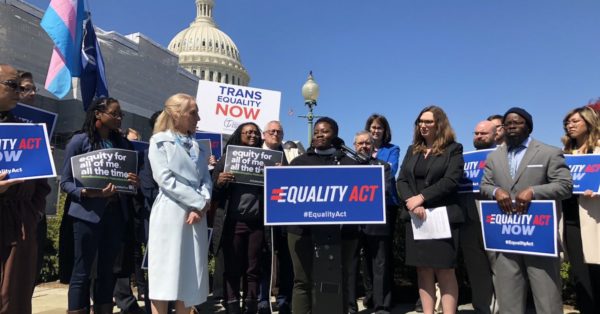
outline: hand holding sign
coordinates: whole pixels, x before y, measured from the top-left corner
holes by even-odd
[[[235,177],[233,173],[229,172],[223,172],[221,173],[220,173],[218,178],[217,181],[217,185],[220,187],[222,187],[227,184],[234,181],[235,179]]]
[[[533,197],[533,190],[530,186],[517,194],[515,201],[516,210],[517,212],[522,214],[526,213],[530,203],[532,201]]]
[[[501,188],[497,188],[494,195],[500,209],[505,213],[513,213],[512,200],[509,193],[505,191],[505,190]]]
[[[139,188],[140,184],[140,181],[138,175],[135,173],[129,172],[127,176],[127,178],[128,182],[136,188],[136,189]]]
[[[0,172],[0,193],[4,193],[9,187],[15,184],[23,183],[25,181],[21,179],[15,179],[3,180],[7,177],[8,173],[6,172]]]
[[[96,189],[92,188],[88,189],[84,189],[81,191],[81,195],[88,198],[106,198],[110,197],[116,193],[117,192],[116,187],[112,183],[108,183],[106,187],[102,189]]]

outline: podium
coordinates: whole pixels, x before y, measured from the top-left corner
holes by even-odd
[[[346,294],[344,291],[342,272],[342,250],[341,225],[320,225],[315,226],[311,229],[314,246],[313,259],[313,291],[312,314],[335,314],[343,312],[345,302],[344,297]]]

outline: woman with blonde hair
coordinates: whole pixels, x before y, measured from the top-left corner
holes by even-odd
[[[207,265],[208,247],[208,233],[205,215],[209,207],[212,188],[212,183],[207,164],[207,156],[211,153],[202,151],[194,138],[197,123],[200,119],[198,115],[198,109],[194,98],[186,94],[176,94],[167,99],[163,112],[159,116],[154,127],[154,133],[150,140],[149,159],[153,172],[153,177],[159,187],[159,193],[152,207],[150,221],[148,247],[148,260],[149,296],[152,301],[152,313],[167,313],[167,301],[176,301],[176,313],[190,313],[191,306],[205,302],[208,294],[208,269]]]
[[[436,278],[440,286],[442,306],[445,314],[457,312],[458,288],[455,272],[458,243],[458,233],[459,225],[464,219],[457,196],[458,183],[463,174],[463,149],[461,144],[455,142],[455,135],[444,111],[438,106],[429,106],[422,110],[415,121],[413,143],[408,148],[400,169],[397,186],[402,205],[401,217],[406,223],[406,264],[417,267],[419,293],[425,314],[433,314],[434,310]],[[428,209],[445,207],[448,215],[451,232],[451,238],[441,239],[415,240],[410,220],[421,221],[426,220]]]
[[[567,254],[571,267],[571,275],[574,280],[577,304],[581,313],[600,313],[600,248],[597,243],[600,238],[600,198],[592,190],[587,190],[581,195],[574,195],[570,199],[563,201],[564,229],[564,236]],[[564,146],[564,153],[569,154],[600,154],[600,121],[598,116],[592,108],[586,106],[577,108],[570,111],[563,120],[565,134],[562,139]]]

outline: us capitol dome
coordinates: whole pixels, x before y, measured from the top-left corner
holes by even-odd
[[[193,74],[204,80],[244,86],[248,86],[250,78],[247,71],[242,64],[238,48],[229,36],[217,28],[212,16],[214,4],[214,0],[196,0],[197,16],[190,26],[180,32],[173,38],[168,46],[168,49],[179,56],[179,65]]]

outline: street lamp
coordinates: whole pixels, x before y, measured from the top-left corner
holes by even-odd
[[[313,109],[317,104],[317,100],[319,96],[319,85],[315,82],[311,70],[307,80],[302,87],[302,95],[305,101],[305,105],[308,107],[309,111],[306,116],[299,116],[308,119],[308,147],[310,147],[312,140],[313,124],[313,120],[315,117],[313,114]]]

